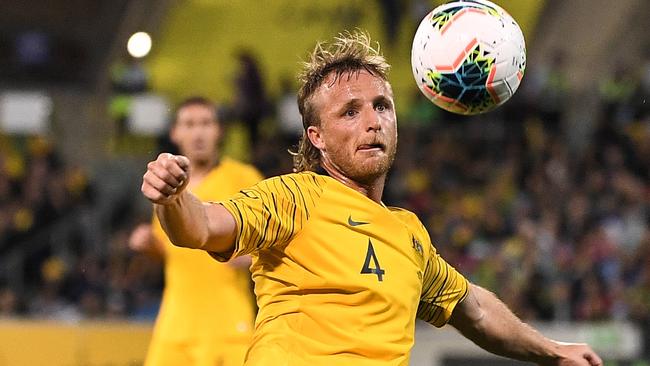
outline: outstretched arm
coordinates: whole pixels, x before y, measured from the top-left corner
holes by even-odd
[[[184,247],[220,253],[229,252],[233,248],[236,236],[236,224],[231,214],[221,205],[204,203],[191,193],[183,191],[167,204],[155,204],[154,208],[163,228],[173,244]]]
[[[543,365],[574,366],[602,366],[602,361],[596,353],[586,344],[573,344],[554,341],[545,337],[537,331],[517,318],[493,293],[475,285],[471,285],[467,297],[455,307],[449,323],[456,328],[466,337],[484,349],[492,353],[524,361],[534,362]]]
[[[162,226],[172,243],[179,246],[221,253],[230,251],[234,245],[236,234],[236,223],[230,212],[218,204],[205,204],[185,189],[190,178],[189,161],[186,157],[163,153],[156,160],[149,163],[146,172],[143,177],[142,192],[148,199],[154,203],[154,208]]]

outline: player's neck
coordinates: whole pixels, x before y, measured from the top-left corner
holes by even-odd
[[[191,160],[190,163],[192,178],[190,184],[190,188],[197,185],[209,174],[212,169],[218,165],[219,160],[216,156],[215,158],[208,160]]]
[[[381,203],[386,176],[385,174],[374,179],[367,183],[365,182],[359,182],[347,176],[337,169],[325,163],[321,165],[330,177],[331,177],[337,180],[347,186],[359,192],[377,203]]]

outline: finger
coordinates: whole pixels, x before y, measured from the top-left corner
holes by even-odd
[[[143,195],[153,203],[158,204],[167,204],[172,200],[172,196],[168,193],[161,192],[160,188],[155,186],[160,184],[160,182],[155,180],[159,179],[151,171],[147,171],[143,177],[143,181],[141,187],[141,191]]]
[[[166,203],[171,199],[166,195],[160,192],[145,182],[143,182],[141,189],[143,195],[153,203],[162,204]]]
[[[170,196],[177,192],[177,188],[169,184],[152,172],[148,171],[143,178],[143,183],[144,183],[151,187],[155,190],[165,195]]]
[[[164,153],[160,153],[157,158],[156,160],[158,161],[165,160],[169,160],[174,159],[174,155],[170,153],[166,153],[166,152]]]
[[[178,180],[183,181],[187,180],[189,172],[189,161],[186,157],[170,155],[171,158],[162,159],[161,162],[162,166],[169,170]]]
[[[591,366],[601,366],[603,365],[603,361],[602,360],[596,353],[592,352],[585,354],[584,357],[587,360]]]
[[[161,153],[158,157],[156,161],[160,162],[164,164],[171,161],[179,165],[183,171],[188,171],[190,166],[190,161],[187,157],[180,155],[175,155],[168,153]]]
[[[181,185],[185,174],[180,167],[175,164],[170,164],[166,167],[159,163],[155,162],[148,163],[148,171],[152,172],[156,176],[168,184],[173,187],[177,187]]]

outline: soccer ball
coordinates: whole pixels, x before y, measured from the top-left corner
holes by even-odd
[[[433,9],[422,21],[415,34],[412,49],[411,61],[414,77],[422,93],[436,105],[450,112],[467,115],[479,114],[492,110],[507,101],[516,91],[524,74],[526,59],[525,44],[522,31],[513,18],[502,8],[486,0],[453,1]]]

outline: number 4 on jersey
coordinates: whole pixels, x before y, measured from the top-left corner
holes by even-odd
[[[385,272],[380,266],[378,259],[375,253],[374,248],[370,239],[369,239],[367,252],[364,264],[361,270],[360,274],[376,274],[378,278],[378,281],[383,281],[383,276]],[[370,268],[370,263],[371,259],[373,262],[374,268]]]

